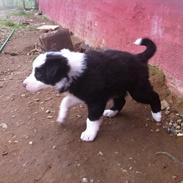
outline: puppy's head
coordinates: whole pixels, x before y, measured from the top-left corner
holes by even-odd
[[[35,92],[40,90],[51,86],[55,86],[59,85],[60,87],[60,82],[63,86],[65,82],[66,82],[68,73],[69,73],[70,67],[69,67],[67,58],[62,55],[61,52],[46,52],[48,53],[40,54],[33,62],[32,72],[23,82],[23,84],[26,89],[27,90],[31,92]]]

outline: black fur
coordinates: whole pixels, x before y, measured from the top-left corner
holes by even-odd
[[[101,52],[95,51],[87,51],[85,61],[87,66],[84,72],[78,78],[74,79],[67,90],[75,96],[82,100],[87,104],[88,108],[88,118],[92,121],[98,120],[102,115],[105,108],[106,104],[109,99],[113,98],[114,103],[111,109],[120,111],[125,104],[125,96],[129,93],[136,101],[150,105],[152,110],[154,113],[159,112],[161,108],[160,104],[160,100],[158,95],[153,89],[149,81],[148,67],[147,64],[149,58],[153,56],[156,50],[156,46],[151,40],[147,39],[143,39],[141,45],[147,46],[146,50],[142,53],[136,55],[131,53],[113,50],[109,50]],[[64,77],[66,77],[69,71],[69,67],[67,63],[67,59],[61,56],[50,55],[47,59],[45,64],[41,68],[37,68],[35,73],[37,79],[48,84],[54,85],[56,83]]]
[[[54,85],[62,79],[62,78],[67,77],[68,71],[69,73],[70,68],[67,63],[67,59],[64,57],[60,55],[56,55],[51,53],[48,53],[46,56],[46,61],[41,67],[35,68],[35,75],[36,79],[46,84],[50,85]]]

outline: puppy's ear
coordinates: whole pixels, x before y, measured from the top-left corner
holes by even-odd
[[[46,76],[48,83],[49,84],[53,85],[60,81],[62,78],[67,77],[68,73],[70,69],[70,68],[67,63],[67,60],[64,58],[56,58],[52,60],[48,60],[46,64]]]

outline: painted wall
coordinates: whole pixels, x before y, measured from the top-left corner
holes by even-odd
[[[176,94],[183,96],[183,21],[183,1],[179,0],[104,0],[39,0],[39,4],[40,8],[49,18],[54,20],[64,26],[68,28],[81,38],[91,45],[94,46],[99,46],[135,52],[139,52],[143,50],[142,48],[132,44],[137,38],[146,36],[151,38],[157,43],[158,49],[157,54],[151,59],[150,63],[158,66],[166,73],[168,84]]]

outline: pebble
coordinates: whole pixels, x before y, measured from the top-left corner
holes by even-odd
[[[182,122],[182,119],[178,119],[177,122],[180,123]]]
[[[23,94],[21,94],[21,97],[25,97],[26,96],[23,92]]]
[[[183,133],[178,133],[177,135],[178,137],[182,137],[183,135]]]
[[[82,183],[88,183],[88,179],[85,177],[83,178],[82,179]]]
[[[49,113],[51,113],[51,111],[49,110],[44,111],[48,114]]]
[[[4,128],[2,129],[7,129],[8,127],[6,123],[0,123],[0,127]]]
[[[161,130],[158,128],[154,131],[159,132]]]
[[[31,141],[29,141],[29,145],[32,145],[34,143]]]
[[[170,114],[170,111],[166,110],[165,113],[166,115]]]
[[[8,155],[8,152],[7,151],[3,151],[2,154],[2,156],[4,156]]]
[[[169,105],[167,101],[166,100],[162,100],[161,103],[161,110],[165,110],[165,109],[169,108]]]
[[[181,129],[181,127],[182,126],[178,125],[176,127],[177,130]]]
[[[126,169],[122,168],[121,169],[123,173],[127,173],[128,171]]]
[[[168,125],[171,126],[174,124],[171,122],[170,121]]]
[[[176,176],[172,176],[172,179],[176,179],[178,177]]]
[[[33,99],[34,101],[39,102],[41,100],[38,98]]]
[[[49,119],[52,119],[54,117],[50,115],[46,117]]]
[[[53,144],[52,149],[56,149],[56,146],[54,145]]]
[[[77,114],[76,116],[77,118],[81,118],[81,115]]]
[[[48,97],[50,98],[46,98],[45,101],[48,101],[52,99],[52,97]]]
[[[103,156],[103,154],[100,150],[97,155]]]

